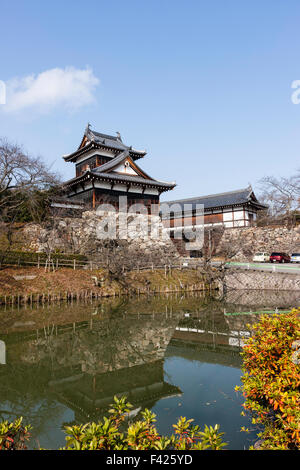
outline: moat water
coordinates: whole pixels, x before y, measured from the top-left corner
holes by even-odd
[[[241,384],[242,366],[241,353],[245,338],[250,334],[249,325],[259,318],[258,311],[279,309],[284,310],[299,304],[299,295],[287,292],[236,291],[227,295],[226,299],[208,298],[200,294],[107,299],[83,303],[56,303],[24,308],[9,308],[0,310],[0,420],[23,416],[24,423],[32,425],[32,437],[28,448],[59,449],[65,445],[64,426],[98,420],[104,416],[115,395],[126,396],[133,406],[130,420],[138,419],[145,407],[157,414],[157,429],[164,434],[172,434],[172,426],[180,416],[192,417],[199,426],[220,424],[228,449],[246,449],[257,440],[258,429],[253,427],[250,416],[241,416],[243,397],[233,389]],[[249,429],[248,433],[240,432],[242,425]]]

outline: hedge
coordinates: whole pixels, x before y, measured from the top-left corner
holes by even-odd
[[[28,264],[37,264],[39,260],[42,264],[47,260],[48,256],[45,252],[35,252],[15,251],[11,251],[7,252],[3,251],[0,251],[0,259],[2,263],[23,265]],[[51,260],[56,261],[62,260],[73,261],[73,260],[80,261],[86,261],[89,259],[84,255],[79,254],[75,254],[57,253],[53,252],[51,255]]]
[[[245,341],[245,346],[242,354],[243,358],[243,369],[242,386],[235,389],[242,390],[245,398],[244,408],[252,414],[252,422],[263,426],[263,430],[259,435],[259,449],[284,450],[300,450],[300,365],[292,360],[293,352],[292,346],[294,342],[300,339],[300,309],[295,309],[287,314],[263,315],[258,323],[253,326],[253,336]]]

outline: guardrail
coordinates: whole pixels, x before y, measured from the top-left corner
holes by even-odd
[[[92,261],[82,261],[74,259],[70,260],[71,259],[67,259],[49,258],[50,259],[39,258],[35,261],[20,259],[14,260],[5,259],[0,265],[5,267],[9,266],[13,267],[30,266],[35,266],[39,268],[45,267],[46,270],[48,268],[57,269],[60,267],[65,267],[75,269],[73,270],[80,269],[94,269],[98,266]]]
[[[90,270],[109,267],[109,261],[101,262],[97,262],[90,260],[84,261],[75,259],[51,258],[37,257],[37,260],[33,261],[20,258],[11,260],[7,257],[0,265],[4,267],[12,266],[10,267],[35,266],[38,268],[43,268],[53,270],[64,267],[74,269],[72,270],[83,269],[88,269]],[[129,267],[124,264],[122,268],[123,272],[128,271],[134,271],[153,270],[161,269],[165,271],[165,273],[173,269],[197,269],[202,265],[199,263],[183,261],[177,264],[167,264],[155,265],[153,262],[142,266],[138,265],[133,267]]]
[[[291,263],[280,264],[268,263],[262,263],[240,262],[230,262],[225,264],[225,269],[235,268],[247,270],[251,270],[269,272],[284,272],[284,270],[297,271],[299,270],[300,266],[295,265]]]

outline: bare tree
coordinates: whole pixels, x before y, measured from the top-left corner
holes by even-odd
[[[2,138],[0,141],[0,226],[1,234],[4,235],[7,241],[7,250],[11,245],[15,222],[20,219],[20,215],[25,209],[37,213],[38,207],[44,203],[51,191],[51,188],[58,187],[59,183],[59,177],[38,157],[33,157],[29,155],[17,144],[13,144]]]
[[[268,210],[259,217],[260,222],[266,222],[272,219],[275,221],[288,223],[289,225],[295,223],[295,217],[300,209],[300,168],[296,174],[290,177],[286,177],[276,178],[272,176],[268,176],[261,179],[259,183],[262,189],[260,199],[268,205]]]
[[[30,190],[45,189],[58,184],[58,176],[52,172],[38,157],[32,157],[25,153],[19,145],[9,143],[6,139],[0,139],[0,210],[11,201],[16,199],[16,195]],[[21,201],[16,201],[17,205]]]

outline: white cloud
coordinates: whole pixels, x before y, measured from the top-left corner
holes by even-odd
[[[8,112],[17,112],[25,110],[34,110],[42,113],[48,112],[57,107],[63,107],[71,110],[75,110],[91,103],[95,102],[94,91],[99,82],[90,68],[82,69],[77,69],[73,67],[66,67],[65,69],[57,68],[47,70],[37,75],[32,75],[20,78],[14,78],[6,83],[6,104],[2,109]]]

